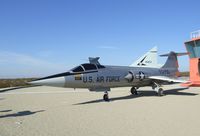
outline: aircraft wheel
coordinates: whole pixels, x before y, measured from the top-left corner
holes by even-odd
[[[164,95],[163,90],[164,89],[160,88],[158,90],[158,96],[163,96]]]
[[[136,95],[138,95],[137,89],[134,87],[132,87],[131,90],[131,94]]]
[[[104,94],[103,98],[105,102],[106,100],[108,102],[109,101],[109,97],[108,94]]]

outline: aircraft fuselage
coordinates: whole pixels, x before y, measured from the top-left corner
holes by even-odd
[[[70,71],[65,73],[54,75],[31,82],[40,85],[55,86],[59,87],[74,88],[87,88],[91,90],[98,91],[99,88],[105,88],[124,87],[129,87],[136,86],[134,87],[146,86],[151,84],[151,80],[147,77],[160,75],[167,76],[174,75],[175,70],[174,72],[168,69],[150,68],[146,68],[115,66],[105,66],[105,68],[98,69],[79,72],[74,72]]]

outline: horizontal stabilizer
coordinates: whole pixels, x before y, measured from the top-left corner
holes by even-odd
[[[167,54],[159,55],[162,57],[167,57],[171,55],[169,54],[173,53],[177,56],[181,56],[188,55],[190,54],[186,52],[184,53],[180,53],[172,52]]]
[[[178,69],[179,65],[178,66],[178,61],[177,57],[179,56],[188,55],[188,53],[178,53],[171,51],[170,53],[161,55],[159,56],[164,57],[168,57],[167,61],[166,62],[162,68],[174,68]]]

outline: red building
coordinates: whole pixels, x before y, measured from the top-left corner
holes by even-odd
[[[192,32],[191,35],[191,40],[186,42],[185,41],[185,46],[189,54],[190,64],[190,79],[188,83],[182,85],[185,86],[189,87],[196,86],[200,87],[200,30],[198,31]]]

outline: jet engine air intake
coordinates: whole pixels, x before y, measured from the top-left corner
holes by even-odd
[[[134,76],[133,72],[129,71],[128,73],[124,78],[129,82],[133,82],[134,78]]]

